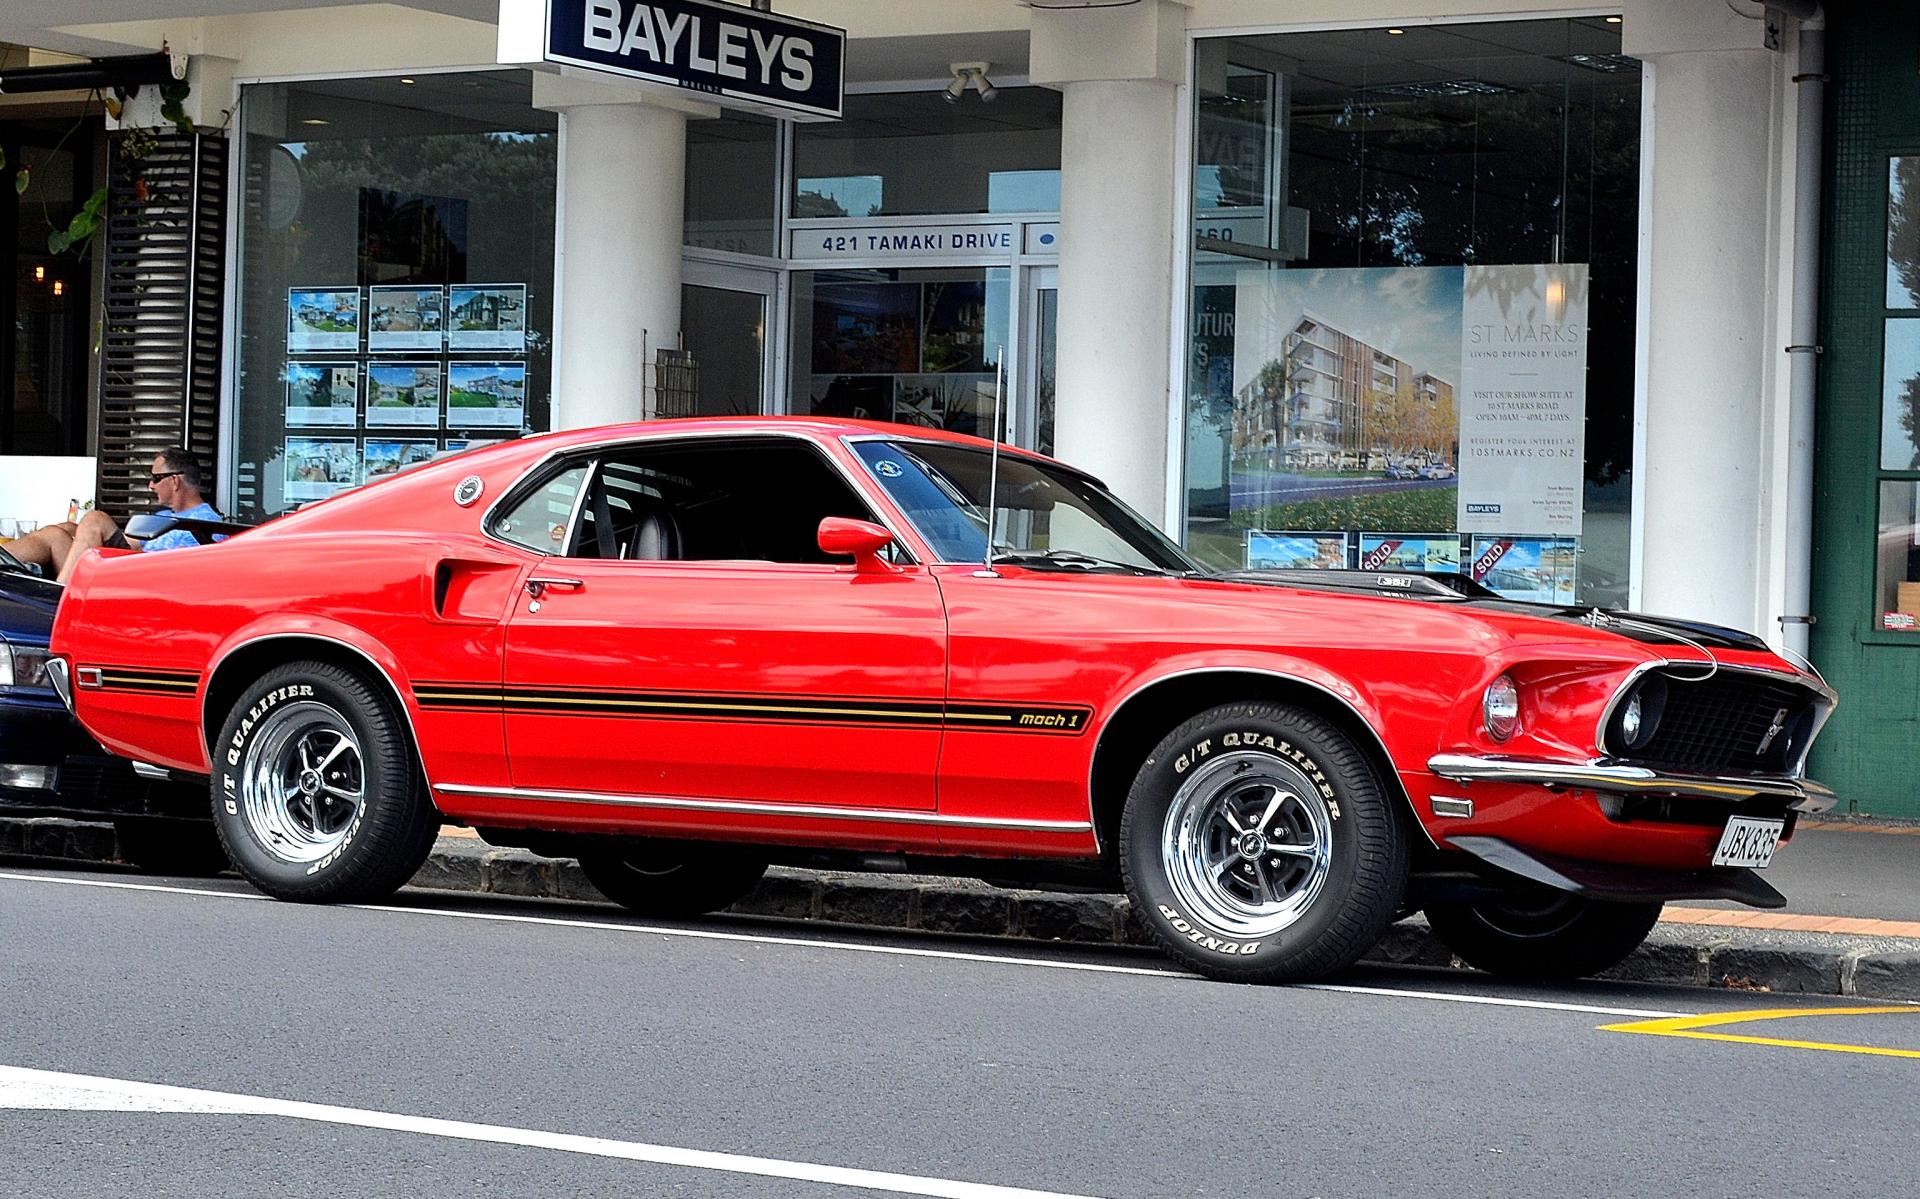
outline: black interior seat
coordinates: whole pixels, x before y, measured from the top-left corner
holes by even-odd
[[[635,506],[632,527],[625,537],[623,557],[630,560],[679,560],[683,555],[684,549],[681,529],[673,514],[664,504],[646,503]]]

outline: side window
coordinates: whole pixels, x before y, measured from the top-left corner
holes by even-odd
[[[830,563],[846,561],[819,551],[816,534],[821,520],[832,515],[874,521],[871,510],[818,448],[789,438],[729,440],[708,439],[630,448],[606,457],[580,509],[580,529],[570,543],[573,556],[635,560],[748,560],[781,563]]]
[[[490,530],[498,537],[537,552],[556,554],[564,553],[567,531],[590,465],[580,464],[563,470],[496,518]]]

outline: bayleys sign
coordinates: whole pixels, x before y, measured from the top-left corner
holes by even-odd
[[[843,30],[714,0],[545,0],[544,60],[708,94],[727,107],[745,108],[793,118],[838,119],[842,110],[845,39]]]

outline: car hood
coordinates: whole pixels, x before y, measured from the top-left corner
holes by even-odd
[[[1289,569],[1228,572],[1214,577],[1234,583],[1395,598],[1410,602],[1437,604],[1471,611],[1492,612],[1582,624],[1652,646],[1671,647],[1691,644],[1710,650],[1769,651],[1766,643],[1754,635],[1732,628],[1687,619],[1589,607],[1523,602],[1504,598],[1463,576],[1400,572]]]
[[[47,641],[63,588],[51,581],[28,575],[0,572],[0,636],[10,640],[41,644]]]

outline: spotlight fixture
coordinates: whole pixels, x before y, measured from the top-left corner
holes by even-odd
[[[950,63],[954,78],[943,90],[944,97],[950,103],[957,102],[968,87],[972,88],[984,103],[996,99],[998,91],[986,77],[992,64],[985,62]]]
[[[1392,36],[1399,36],[1404,35],[1405,31],[1403,28],[1393,27],[1386,30],[1387,33]]]

